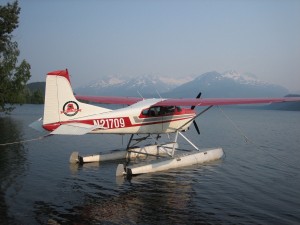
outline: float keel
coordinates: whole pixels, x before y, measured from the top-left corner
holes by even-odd
[[[196,153],[191,154],[173,158],[173,159],[152,163],[146,165],[140,166],[129,166],[125,168],[124,174],[127,174],[127,176],[134,175],[163,171],[171,169],[178,168],[191,165],[204,163],[220,159],[223,157],[224,153],[222,148],[217,148],[215,149],[207,149],[203,151]],[[119,172],[116,173],[117,177],[123,174]],[[119,171],[120,171],[121,166],[119,166]]]
[[[142,147],[134,147],[130,148],[127,150],[114,150],[110,152],[97,154],[86,156],[80,156],[77,152],[73,152],[70,157],[70,163],[87,163],[105,161],[124,159],[129,158],[131,159],[139,157],[140,158],[144,158],[148,156],[156,156],[169,155],[172,153],[173,145],[175,149],[178,148],[178,143],[174,142],[170,142],[172,143],[168,143],[161,145],[150,145]]]

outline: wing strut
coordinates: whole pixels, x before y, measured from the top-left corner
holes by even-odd
[[[194,117],[188,121],[176,130],[179,130],[187,124],[191,122],[191,121],[195,121],[195,119],[207,111],[214,106],[212,105],[208,107],[202,111]]]

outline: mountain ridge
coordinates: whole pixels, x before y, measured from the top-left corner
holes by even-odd
[[[108,76],[75,89],[75,93],[82,95],[116,96],[137,97],[141,97],[142,94],[144,98],[154,97],[160,97],[160,95],[164,98],[194,98],[201,90],[203,98],[239,98],[262,97],[280,97],[285,96],[290,97],[288,90],[280,85],[276,85],[261,81],[254,75],[249,73],[241,74],[234,70],[230,70],[223,73],[219,73],[215,71],[207,72],[193,78],[188,76],[186,80],[169,77],[149,76],[145,76],[127,78],[123,78],[120,76]],[[300,110],[300,104],[298,103],[287,103],[273,104],[266,106],[256,107],[254,108],[283,110]],[[39,98],[44,95],[45,87],[45,82],[35,82],[27,84],[27,86],[31,93],[37,93]]]
[[[157,76],[143,76],[127,78],[119,76],[108,76],[81,86],[75,89],[74,92],[83,95],[91,95],[139,97],[142,95],[144,97],[157,97],[160,95],[165,98],[172,98],[195,97],[201,90],[202,94],[202,97],[222,97],[226,98],[259,97],[281,97],[289,94],[289,91],[285,88],[279,85],[270,84],[259,80],[255,75],[248,73],[241,74],[233,70],[222,73],[212,71],[204,73],[198,76],[178,79],[177,78]],[[34,82],[27,85],[35,92],[37,85],[44,93],[44,86],[45,82]]]
[[[143,97],[152,97],[153,95],[157,95],[157,93],[163,93],[171,90],[175,87],[184,82],[185,81],[167,77],[152,76],[142,75],[144,76],[135,77],[123,78],[119,76],[110,76],[104,77],[98,81],[94,81],[86,85],[76,88],[75,91],[77,93],[89,95],[113,95],[132,96],[136,96],[143,95]]]
[[[212,72],[207,72],[197,77],[193,80],[175,88],[171,91],[165,94],[168,97],[193,97],[196,93],[200,91],[203,93],[203,97],[225,97],[230,98],[237,97],[235,98],[256,97],[278,97],[283,96],[289,93],[288,89],[285,88],[279,85],[270,84],[259,80],[253,76],[245,75],[240,74],[234,71],[219,73],[215,71],[210,71]]]

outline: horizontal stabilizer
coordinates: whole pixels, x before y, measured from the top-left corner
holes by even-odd
[[[80,123],[69,123],[61,125],[59,127],[49,134],[64,135],[83,135],[88,133],[97,128],[100,128],[99,125],[91,125]]]
[[[43,129],[43,118],[41,118],[39,119],[34,122],[30,124],[29,123],[29,127],[30,127],[38,131],[43,133],[47,133],[45,129]]]

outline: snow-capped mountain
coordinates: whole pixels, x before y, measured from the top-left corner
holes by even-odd
[[[289,93],[287,89],[281,86],[267,83],[260,80],[254,75],[249,73],[245,73],[241,74],[233,70],[220,73],[214,71],[205,73],[193,79],[192,77],[177,78],[153,76],[143,76],[127,78],[116,76],[105,77],[97,81],[92,82],[87,85],[80,87],[75,90],[75,93],[86,95],[103,95],[126,96],[140,96],[140,94],[144,97],[158,97],[158,93],[163,97],[168,97],[172,98],[177,97],[194,97],[201,91],[203,97],[267,97],[281,97]]]
[[[222,79],[223,78],[227,78],[232,79],[237,82],[241,84],[258,85],[268,85],[267,83],[262,81],[258,79],[256,75],[249,73],[244,73],[242,74],[236,71],[232,70],[231,71],[227,71],[221,74]]]
[[[113,86],[118,86],[123,84],[124,82],[125,81],[118,77],[106,77],[103,79],[98,81],[94,81],[92,82],[88,85],[87,86],[91,88],[103,88]]]
[[[281,97],[288,94],[288,90],[282,86],[270,84],[259,80],[255,75],[249,73],[241,74],[235,71],[228,71],[223,73],[219,73],[214,71],[212,72],[205,73],[197,77],[193,80],[173,89],[173,90],[166,94],[169,97],[194,97],[201,91],[203,97],[264,97]]]
[[[175,87],[187,81],[188,80],[182,79],[178,79],[167,77],[149,76],[145,75],[136,77],[126,78],[118,76],[113,76],[105,77],[97,81],[93,81],[87,85],[79,87],[74,91],[77,93],[89,95],[106,95],[129,96],[139,96],[140,94],[144,97],[148,97],[153,96],[158,97],[157,93],[163,93],[167,92],[171,90]]]

